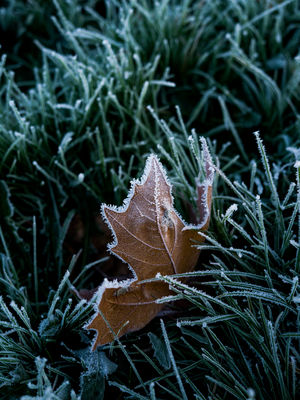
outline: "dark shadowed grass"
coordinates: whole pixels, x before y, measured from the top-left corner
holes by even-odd
[[[45,399],[100,399],[106,396],[146,399],[185,398],[210,399],[296,399],[299,394],[299,297],[298,280],[300,264],[299,235],[299,161],[300,1],[165,1],[158,3],[147,1],[63,1],[27,2],[16,0],[4,2],[0,11],[1,53],[0,74],[0,243],[1,248],[0,293],[0,387],[3,398]],[[184,285],[175,277],[166,278],[180,300],[175,307],[175,316],[152,322],[148,327],[94,353],[88,352],[91,335],[82,330],[92,311],[90,305],[78,301],[73,288],[95,287],[101,280],[99,271],[108,259],[96,252],[94,237],[99,228],[95,222],[102,202],[120,205],[130,186],[130,180],[142,173],[146,156],[152,151],[159,155],[174,186],[176,206],[186,220],[192,220],[195,203],[195,180],[201,171],[199,136],[207,137],[216,170],[211,226],[195,272]],[[82,222],[83,239],[73,251],[66,247],[74,219],[79,217]]]

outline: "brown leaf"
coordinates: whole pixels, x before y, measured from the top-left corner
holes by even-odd
[[[205,240],[198,234],[198,230],[207,230],[210,213],[212,180],[213,175],[209,153],[205,141],[203,145],[207,178],[201,187],[200,215],[204,218],[200,226],[189,226],[185,224],[173,207],[173,198],[171,192],[171,185],[168,181],[165,171],[155,155],[150,155],[146,163],[144,174],[140,181],[133,180],[131,190],[122,207],[102,205],[103,215],[113,234],[115,240],[108,246],[111,252],[129,265],[134,274],[134,279],[123,281],[104,281],[98,291],[99,301],[97,311],[92,320],[85,328],[97,330],[97,336],[92,348],[111,342],[115,338],[114,333],[118,338],[128,332],[141,329],[162,310],[162,305],[155,303],[156,300],[170,294],[169,286],[162,281],[141,283],[141,281],[155,277],[159,273],[163,275],[169,275],[191,271],[196,264],[199,254],[199,249],[191,246],[194,242],[198,243]]]

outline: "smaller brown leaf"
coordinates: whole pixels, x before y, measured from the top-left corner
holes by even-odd
[[[149,282],[142,281],[153,278],[159,273],[163,275],[169,275],[191,271],[195,265],[199,256],[199,249],[191,245],[205,240],[197,232],[207,230],[209,222],[212,193],[213,171],[210,157],[205,140],[202,141],[206,172],[206,180],[198,188],[199,199],[198,203],[199,213],[202,219],[201,224],[196,226],[186,224],[173,207],[172,187],[167,178],[165,170],[155,155],[150,155],[147,160],[144,173],[140,181],[134,180],[128,196],[123,205],[119,208],[112,206],[102,205],[103,216],[113,234],[114,240],[109,246],[109,250],[127,264],[134,274],[134,278],[122,282],[105,280],[98,290],[97,296],[99,300],[96,313],[86,328],[96,330],[97,336],[92,349],[110,342],[126,333],[141,329],[156,316],[163,306],[156,303],[156,299],[170,295],[169,285],[161,281]]]

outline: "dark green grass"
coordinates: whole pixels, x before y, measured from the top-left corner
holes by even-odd
[[[300,393],[299,296],[298,280],[300,265],[299,234],[299,161],[300,1],[220,1],[165,1],[155,4],[149,1],[63,1],[27,2],[16,0],[3,3],[0,15],[1,48],[0,81],[0,255],[1,259],[0,282],[0,397],[11,399],[100,399],[104,397],[147,399],[297,399]],[[88,350],[93,336],[82,329],[92,314],[91,306],[77,300],[72,288],[94,288],[102,280],[94,266],[105,266],[105,258],[94,264],[95,250],[91,242],[101,202],[120,205],[130,186],[130,180],[141,174],[147,155],[152,151],[159,155],[173,184],[176,206],[187,221],[193,217],[190,210],[195,204],[195,180],[201,171],[200,135],[207,138],[216,169],[211,225],[196,269],[185,286],[174,277],[167,279],[180,301],[174,306],[176,314],[161,321],[157,318],[147,327],[93,353]],[[72,218],[79,214],[84,223],[85,235],[80,251],[70,261],[64,244]]]

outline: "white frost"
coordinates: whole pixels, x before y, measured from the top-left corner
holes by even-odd
[[[300,168],[300,160],[297,160],[294,165],[295,168]]]

